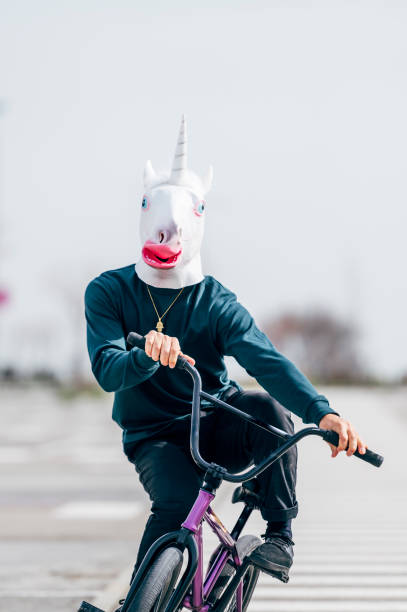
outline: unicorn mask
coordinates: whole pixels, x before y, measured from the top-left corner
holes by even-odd
[[[150,161],[147,161],[144,172],[144,183],[145,191],[141,206],[140,233],[142,248],[141,260],[136,263],[136,274],[149,285],[166,288],[179,288],[200,282],[203,278],[200,251],[204,228],[205,204],[204,196],[210,189],[212,182],[212,166],[203,179],[187,168],[187,138],[185,117],[183,115],[181,123],[172,169],[169,175],[162,175],[155,172]]]

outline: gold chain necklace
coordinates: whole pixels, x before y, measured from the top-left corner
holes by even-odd
[[[157,331],[161,333],[164,328],[164,326],[162,322],[163,317],[164,317],[179,297],[183,291],[184,287],[182,288],[168,307],[161,316],[159,314],[152,296],[148,284],[147,286],[147,290],[149,294],[152,303],[155,311],[157,315],[158,319],[156,326]]]

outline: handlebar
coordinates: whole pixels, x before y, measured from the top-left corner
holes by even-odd
[[[226,481],[238,483],[254,478],[276,461],[290,448],[303,438],[312,435],[318,436],[337,447],[340,438],[336,432],[324,430],[317,427],[307,427],[292,435],[258,419],[202,391],[202,382],[198,370],[189,363],[186,358],[179,355],[175,367],[189,372],[193,381],[191,426],[190,441],[190,448],[192,456],[197,465],[206,471],[212,466],[200,456],[199,447],[200,403],[201,397],[205,398],[260,428],[265,429],[285,441],[265,459],[243,474],[235,474],[225,471],[223,477]],[[384,458],[367,448],[364,456],[357,451],[353,455],[377,467],[381,466]],[[145,338],[134,332],[130,332],[127,337],[127,344],[145,350]]]
[[[379,468],[383,462],[384,457],[374,452],[369,449],[366,449],[365,454],[361,455],[357,449],[353,454],[353,456],[357,457]],[[339,441],[339,436],[336,432],[323,430],[326,433],[323,437],[325,441],[338,447]]]

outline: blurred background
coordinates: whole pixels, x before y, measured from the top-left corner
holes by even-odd
[[[381,431],[394,458],[393,471],[372,480],[372,502],[383,486],[400,509],[406,502],[405,477],[396,470],[398,455],[390,432],[405,432],[407,365],[406,197],[407,133],[407,7],[403,1],[368,0],[215,2],[98,0],[0,2],[0,364],[2,523],[0,534],[9,544],[1,569],[5,586],[1,592],[8,610],[41,609],[54,596],[54,610],[74,609],[83,592],[107,607],[105,589],[134,555],[143,519],[136,530],[134,518],[147,512],[146,498],[120,448],[120,431],[110,420],[112,397],[96,388],[86,353],[83,295],[87,283],[101,272],[136,262],[139,257],[138,218],[143,191],[142,172],[148,158],[158,170],[170,168],[182,112],[188,116],[189,166],[200,174],[214,164],[214,186],[209,196],[203,254],[204,273],[211,274],[236,293],[277,347],[295,362],[347,417],[373,436],[372,445],[383,451]],[[402,610],[407,603],[405,586],[389,581],[393,592],[401,588],[400,598],[393,605],[384,594],[377,610]],[[230,361],[231,375],[248,385],[244,371]],[[401,524],[386,538],[397,543],[405,532]],[[368,530],[372,535],[385,518],[379,513]],[[330,601],[320,608],[313,602],[313,610],[337,610]],[[357,466],[362,478],[373,468]],[[267,593],[263,603],[254,610],[268,610]],[[309,609],[297,601],[291,611]],[[347,473],[335,466],[340,480]],[[349,526],[358,521],[349,515]]]

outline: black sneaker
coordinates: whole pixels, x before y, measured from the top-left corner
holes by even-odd
[[[250,556],[250,558],[256,566],[263,571],[275,577],[284,582],[288,582],[288,573],[293,562],[293,550],[294,542],[287,536],[283,536],[278,533],[266,533],[264,544],[260,545]]]

